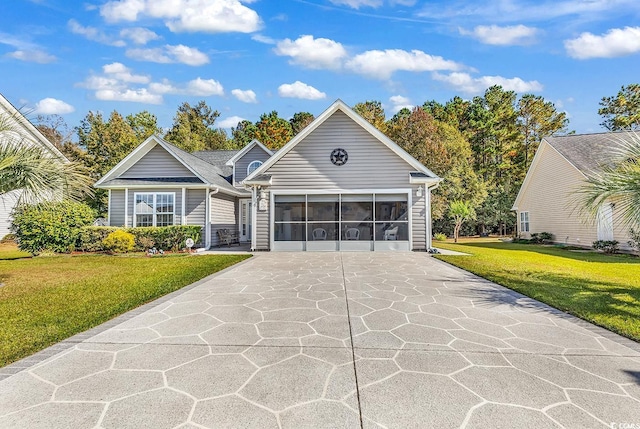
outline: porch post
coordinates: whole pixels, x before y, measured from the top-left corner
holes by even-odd
[[[205,190],[206,195],[205,196],[205,249],[209,249],[211,242],[211,217],[210,213],[211,209],[210,194],[210,188],[207,187]]]
[[[426,225],[425,229],[426,237],[426,250],[429,251],[432,247],[432,227],[431,204],[431,188],[425,186],[425,213]]]
[[[257,190],[255,186],[252,186],[251,210],[251,251],[256,251],[256,245],[257,241],[256,237],[257,227]]]
[[[182,190],[182,195],[181,214],[181,225],[186,225],[185,213],[186,213],[185,207],[186,203],[185,201],[186,199],[186,188],[183,187]]]
[[[129,195],[128,188],[125,188],[125,200],[124,209],[125,213],[124,220],[124,227],[127,228],[128,226],[128,203]]]

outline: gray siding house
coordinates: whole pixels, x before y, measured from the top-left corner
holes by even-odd
[[[362,251],[425,250],[431,247],[430,192],[441,182],[439,178],[342,102],[338,100],[275,154],[255,140],[239,151],[206,151],[189,154],[154,136],[145,141],[97,183],[96,187],[109,189],[109,224],[115,226],[203,225],[202,246],[218,246],[217,229],[235,229],[241,242],[250,243],[252,250],[293,251]]]

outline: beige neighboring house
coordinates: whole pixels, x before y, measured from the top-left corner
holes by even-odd
[[[31,122],[0,93],[0,118],[2,118],[2,122],[7,121],[13,130],[9,131],[0,132],[0,145],[5,144],[10,141],[18,141],[22,144],[30,144],[39,145],[52,154],[54,158],[60,159],[60,162],[68,162],[63,154],[50,142],[42,134]],[[0,239],[10,232],[11,220],[11,213],[17,202],[20,195],[20,191],[14,191],[4,194],[0,194]]]
[[[628,242],[630,238],[627,228],[622,227],[615,209],[615,203],[609,202],[602,205],[596,220],[589,221],[579,214],[575,201],[575,191],[583,185],[587,175],[612,162],[611,147],[619,142],[630,138],[631,133],[625,132],[601,133],[548,137],[542,140],[512,208],[516,212],[518,234],[523,238],[529,238],[532,233],[548,232],[556,236],[553,241],[570,245],[590,247],[595,240],[618,240],[621,249],[629,249]]]

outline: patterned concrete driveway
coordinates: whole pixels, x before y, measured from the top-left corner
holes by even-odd
[[[519,428],[593,428],[640,424],[640,355],[638,345],[419,253],[272,253],[259,255],[242,264],[111,323],[108,327],[77,336],[48,352],[53,356],[32,366],[28,360],[5,369],[10,372],[26,368],[0,381],[0,427],[5,428],[376,428]]]

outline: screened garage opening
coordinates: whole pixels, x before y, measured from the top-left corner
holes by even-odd
[[[409,191],[405,193],[334,194],[275,195],[273,203],[273,238],[272,249],[284,251],[361,251],[384,250],[410,250]]]

